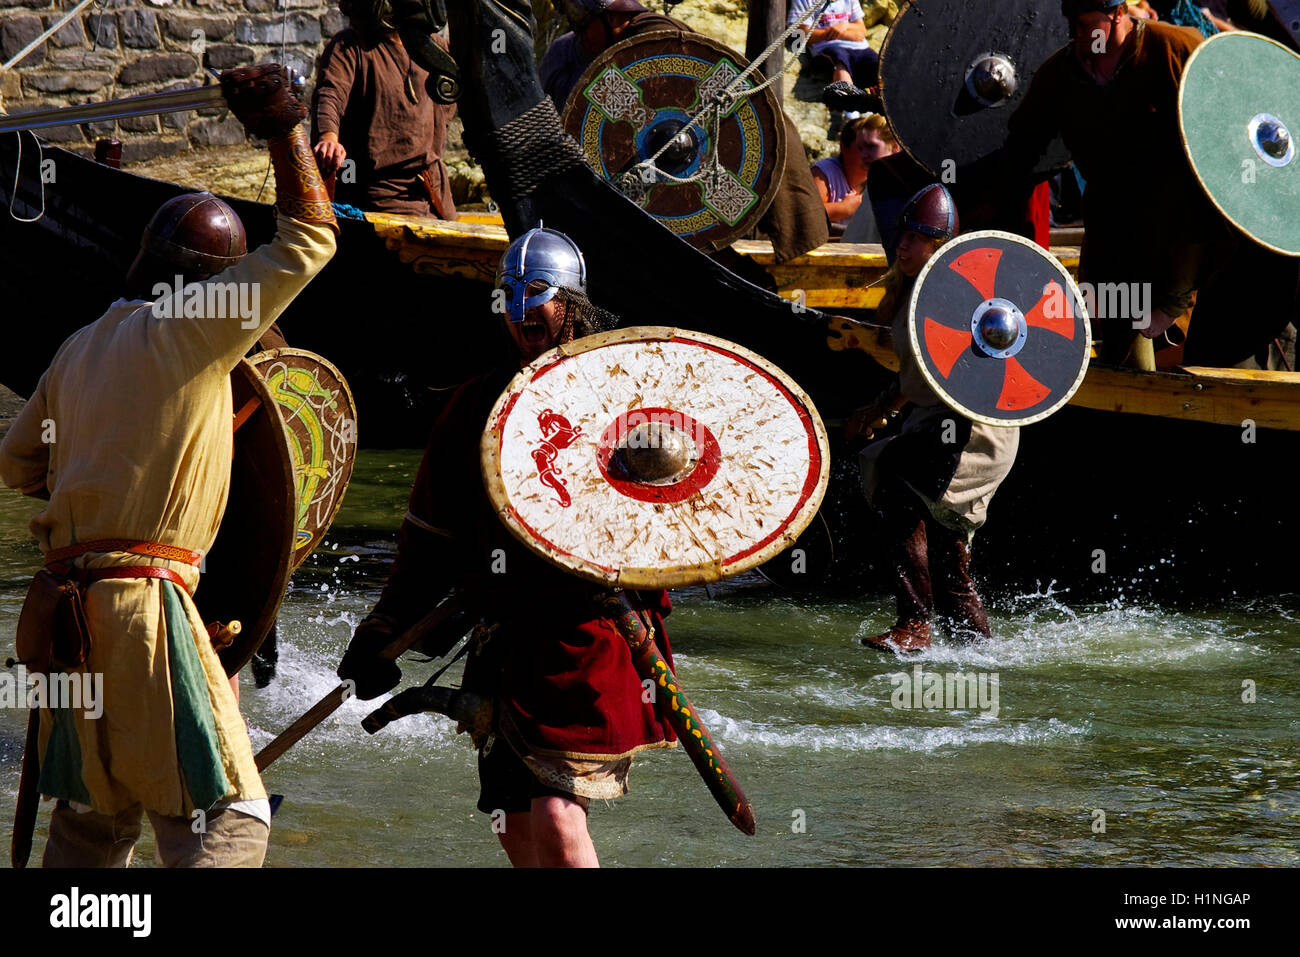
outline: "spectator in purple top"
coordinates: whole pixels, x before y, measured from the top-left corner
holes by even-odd
[[[885,118],[879,114],[868,114],[846,122],[840,134],[840,156],[822,160],[812,166],[813,177],[831,224],[845,223],[852,218],[862,202],[868,173],[872,163],[898,152],[900,148]]]

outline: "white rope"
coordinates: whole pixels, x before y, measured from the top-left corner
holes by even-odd
[[[12,219],[21,223],[33,223],[39,221],[45,215],[45,199],[44,180],[41,174],[41,168],[44,162],[43,151],[40,140],[33,132],[20,130],[15,132],[18,138],[17,143],[17,154],[13,189],[11,195],[8,211]],[[14,213],[14,207],[17,197],[22,155],[22,132],[30,132],[38,148],[38,169],[37,177],[40,193],[40,210],[34,218],[24,218]]]
[[[744,90],[745,82],[807,22],[816,23],[832,0],[821,0],[816,7],[811,7],[779,36],[726,87],[718,92],[692,116],[676,135],[663,144],[654,155],[632,167],[623,177],[624,192],[628,192],[631,184],[637,179],[646,184],[652,183],[657,177],[679,184],[690,184],[711,175],[716,182],[718,176],[717,141],[721,115],[738,99],[756,95],[781,79],[805,48],[808,34],[799,37],[792,45],[792,55],[783,63],[780,72],[758,85]],[[706,116],[712,121],[711,152],[710,163],[689,177],[679,177],[658,168],[657,161],[668,149],[675,139],[693,126],[706,133],[702,122]]]

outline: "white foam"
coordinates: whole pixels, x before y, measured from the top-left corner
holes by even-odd
[[[1016,745],[1038,745],[1054,739],[1088,734],[1087,726],[1068,724],[1057,719],[1008,722],[978,717],[969,712],[946,712],[963,719],[963,724],[925,727],[885,726],[852,726],[826,727],[794,724],[778,725],[728,718],[701,707],[701,719],[722,747],[747,744],[758,745],[771,750],[854,751],[896,750],[930,752],[946,747],[961,747],[975,744],[996,743]]]

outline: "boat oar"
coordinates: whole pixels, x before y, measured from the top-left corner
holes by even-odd
[[[634,665],[642,680],[653,680],[660,712],[671,726],[718,804],[736,827],[751,837],[756,832],[753,807],[734,778],[718,747],[701,721],[695,708],[656,645],[653,632],[629,604],[622,592],[601,595],[598,600],[603,616],[611,621],[628,645]]]
[[[354,694],[352,682],[344,681],[320,700],[258,753],[255,760],[258,771],[262,771],[286,752],[303,737],[328,717]],[[428,635],[462,609],[462,602],[455,594],[445,599],[435,608],[384,648],[380,655],[383,659],[394,660],[414,644]]]

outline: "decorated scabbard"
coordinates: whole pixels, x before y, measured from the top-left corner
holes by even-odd
[[[599,600],[603,616],[610,620],[627,643],[639,675],[654,682],[659,710],[668,721],[718,804],[736,827],[751,836],[756,832],[753,808],[731,772],[719,749],[700,719],[698,713],[655,643],[653,631],[645,625],[640,616],[628,603],[622,592],[603,594]]]

